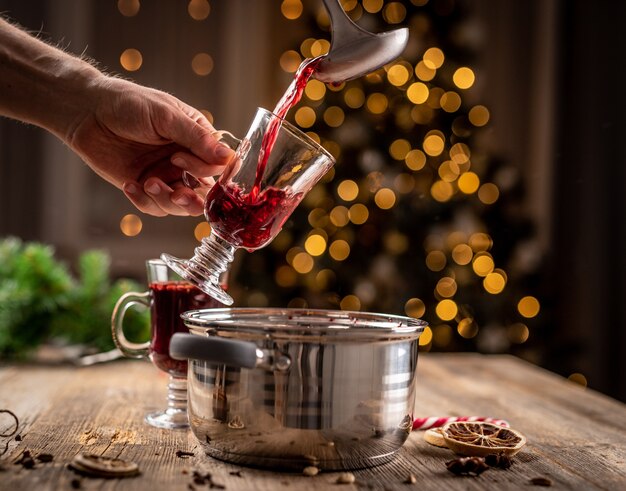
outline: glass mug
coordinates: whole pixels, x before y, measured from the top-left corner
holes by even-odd
[[[169,374],[170,378],[168,386],[168,406],[165,410],[146,414],[145,421],[152,426],[167,429],[188,428],[187,403],[187,362],[172,359],[169,355],[169,345],[172,335],[177,332],[189,332],[179,315],[184,312],[197,309],[224,307],[219,302],[190,283],[183,280],[160,259],[151,259],[146,262],[148,285],[149,291],[142,293],[130,292],[120,297],[115,306],[112,316],[112,336],[116,345],[125,356],[132,358],[141,358],[148,357],[157,368]],[[126,339],[123,329],[124,316],[128,308],[139,305],[150,310],[151,340],[144,343],[135,343]],[[221,287],[226,288],[226,279],[224,275],[220,279]]]
[[[223,272],[227,271],[237,249],[241,248],[250,252],[268,245],[278,233],[292,212],[311,189],[335,163],[333,156],[314,140],[294,126],[267,110],[259,108],[243,140],[239,141],[226,132],[215,132],[224,143],[237,148],[231,161],[213,186],[209,189],[205,199],[205,216],[211,227],[210,236],[203,239],[191,259],[180,259],[165,253],[160,256],[179,275],[224,304],[231,305],[234,301],[220,286],[219,280]]]

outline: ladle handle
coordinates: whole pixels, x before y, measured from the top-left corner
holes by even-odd
[[[183,333],[176,333],[171,337],[169,352],[171,357],[178,360],[183,360],[192,359],[206,361],[241,368],[255,368],[259,362],[263,359],[263,353],[258,350],[256,345],[250,342],[237,340],[227,339],[215,336],[204,337],[198,335]]]

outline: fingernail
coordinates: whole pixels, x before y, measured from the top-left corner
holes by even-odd
[[[181,196],[174,198],[173,201],[176,204],[180,206],[186,206],[190,204],[190,201],[188,197],[184,195],[181,195]]]
[[[218,158],[222,159],[228,157],[233,153],[232,149],[226,145],[221,143],[216,146],[215,153]]]
[[[137,186],[131,183],[127,183],[123,185],[123,190],[129,194],[137,194],[138,192],[139,191]]]
[[[171,163],[178,167],[185,168],[187,167],[186,162],[183,158],[178,157],[172,158]]]
[[[160,186],[156,183],[152,183],[146,186],[146,191],[150,193],[151,194],[156,195],[160,193],[162,191],[161,190]]]

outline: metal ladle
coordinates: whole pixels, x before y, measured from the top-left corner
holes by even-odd
[[[324,57],[317,67],[313,77],[325,83],[340,83],[367,74],[396,59],[402,52],[407,45],[409,32],[407,28],[401,28],[376,34],[361,28],[350,19],[343,9],[339,0],[322,0],[329,14],[331,23],[331,45],[329,53]]]

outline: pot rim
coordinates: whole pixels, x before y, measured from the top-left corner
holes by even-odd
[[[428,324],[423,320],[399,315],[364,312],[321,309],[283,308],[220,308],[216,309],[201,309],[188,311],[180,315],[188,328],[216,329],[228,331],[277,332],[287,331],[301,334],[314,332],[338,335],[342,333],[353,335],[360,334],[388,336],[394,335],[420,334]]]

